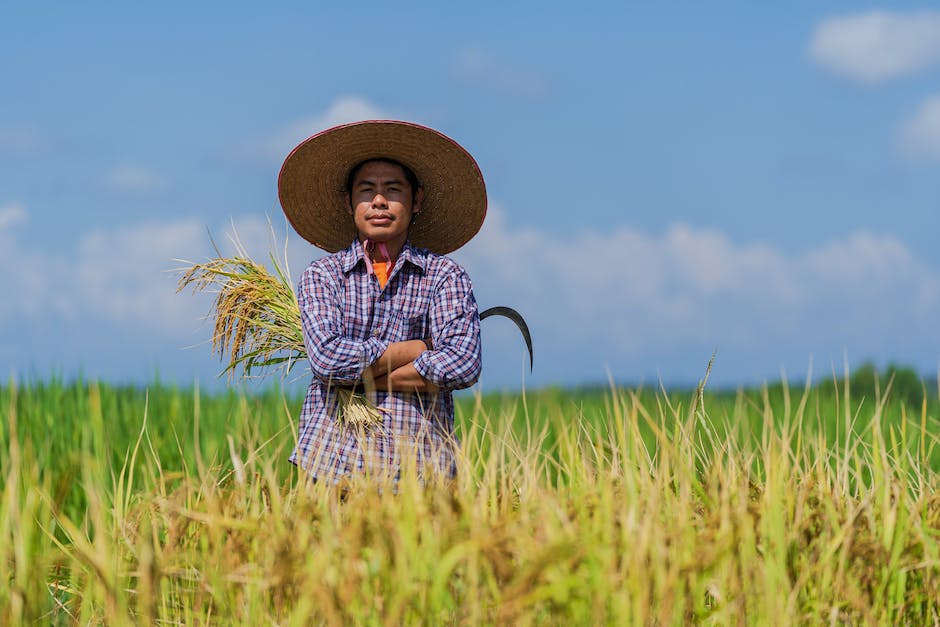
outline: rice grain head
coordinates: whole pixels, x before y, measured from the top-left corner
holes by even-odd
[[[229,360],[223,372],[232,378],[240,367],[244,378],[251,377],[255,369],[278,366],[284,369],[285,374],[298,362],[306,358],[296,295],[289,277],[272,255],[275,274],[246,256],[218,257],[203,263],[197,263],[182,272],[178,282],[178,292],[190,286],[194,292],[208,291],[217,294],[208,316],[213,320],[212,351]]]
[[[177,293],[189,287],[195,292],[215,293],[216,297],[207,317],[213,320],[212,352],[229,361],[222,373],[233,379],[240,368],[242,378],[267,375],[279,369],[286,375],[297,364],[307,359],[297,298],[286,264],[280,262],[273,253],[269,256],[274,269],[273,275],[267,267],[252,260],[236,239],[237,255],[232,257],[219,256],[202,263],[190,263],[189,267],[180,271]],[[348,426],[367,427],[381,424],[385,410],[377,407],[364,395],[340,388],[335,390],[339,404],[338,420]]]

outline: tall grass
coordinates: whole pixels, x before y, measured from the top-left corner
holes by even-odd
[[[933,402],[914,407],[892,401],[889,385],[874,398],[853,398],[849,384],[793,391],[788,387],[725,396],[618,390],[578,398],[552,391],[509,398],[464,398],[458,413],[462,447],[457,481],[421,481],[407,471],[396,487],[354,480],[344,495],[324,484],[311,485],[284,460],[292,443],[296,400],[161,390],[147,394],[93,384],[69,385],[8,386],[0,391],[3,412],[0,520],[0,596],[0,623],[107,624],[511,623],[534,624],[767,624],[840,623],[937,624],[940,620],[940,494],[937,408]]]

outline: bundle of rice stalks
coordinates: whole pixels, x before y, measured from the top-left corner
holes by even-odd
[[[218,257],[203,263],[197,263],[182,272],[178,282],[178,292],[190,286],[194,292],[205,291],[214,292],[216,297],[208,317],[214,320],[211,350],[223,359],[228,355],[229,363],[222,372],[231,378],[240,367],[245,378],[250,377],[255,369],[281,366],[287,374],[296,362],[307,359],[301,328],[300,314],[294,290],[288,275],[272,255],[275,274],[271,274],[266,267],[245,256],[240,255],[233,257]]]
[[[243,378],[269,374],[271,369],[282,369],[285,376],[298,362],[303,363],[307,357],[297,299],[286,261],[282,265],[272,252],[269,257],[274,269],[273,275],[264,265],[254,262],[236,239],[236,257],[219,256],[204,263],[193,263],[187,268],[180,270],[177,293],[190,286],[194,292],[208,291],[217,295],[207,318],[213,319],[212,352],[229,361],[221,374],[228,374],[230,381],[240,367]],[[367,426],[382,423],[382,413],[363,395],[337,389],[340,410],[337,419],[350,426]]]
[[[388,409],[376,407],[365,395],[356,393],[352,389],[338,388],[335,392],[339,407],[338,420],[345,426],[353,428],[367,428],[381,424],[383,419],[382,413],[388,413]]]

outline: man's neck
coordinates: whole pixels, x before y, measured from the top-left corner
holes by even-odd
[[[404,246],[405,241],[394,242],[390,241],[382,242],[371,240],[361,240],[365,253],[372,262],[381,262],[386,261],[393,265]]]

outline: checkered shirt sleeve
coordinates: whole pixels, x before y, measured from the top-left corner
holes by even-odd
[[[377,337],[368,336],[368,329],[356,328],[344,334],[340,294],[335,281],[322,267],[312,266],[303,275],[298,293],[298,304],[300,308],[304,340],[313,376],[326,383],[355,383],[360,379],[363,371],[383,354],[389,343]],[[368,337],[363,341],[357,341],[351,337]]]
[[[462,389],[473,385],[479,378],[482,365],[480,338],[480,323],[469,275],[460,267],[446,276],[431,298],[429,317],[433,349],[422,354],[413,364],[422,377],[441,388]]]

